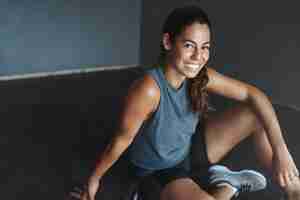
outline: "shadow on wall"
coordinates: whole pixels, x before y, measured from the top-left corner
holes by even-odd
[[[0,82],[1,99],[0,110],[1,132],[0,136],[1,148],[0,154],[1,158],[0,165],[2,196],[6,199],[34,198],[51,199],[61,198],[73,183],[73,181],[82,181],[90,171],[97,154],[102,151],[104,147],[112,136],[113,131],[117,124],[117,118],[121,105],[121,100],[125,95],[129,86],[141,73],[141,69],[134,68],[129,70],[96,72],[84,74],[31,79]],[[291,151],[298,164],[300,157],[297,144],[299,124],[297,120],[300,116],[299,112],[283,106],[275,106]],[[105,179],[106,189],[101,196],[105,199],[119,199],[127,188],[129,181],[126,164],[121,160],[110,171]],[[234,168],[257,168],[250,142],[245,141],[244,145],[240,146],[228,156],[225,162]],[[274,199],[278,192],[273,187],[268,191],[253,195],[259,195],[260,199]],[[250,198],[247,196],[242,199]]]

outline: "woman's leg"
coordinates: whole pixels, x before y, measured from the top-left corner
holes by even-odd
[[[207,193],[206,191],[199,187],[199,185],[189,178],[181,178],[174,180],[167,184],[163,189],[161,193],[160,198],[162,200],[216,200],[230,200],[234,194],[234,193],[230,188],[225,186],[223,187],[218,188],[212,192],[212,194]]]
[[[217,113],[210,116],[208,118],[205,122],[205,138],[208,158],[211,163],[215,163],[219,161],[230,151],[238,144],[247,137],[251,135],[253,138],[256,154],[258,159],[264,168],[268,170],[272,174],[272,157],[273,155],[271,147],[266,134],[259,120],[251,109],[251,108],[244,104],[240,104],[229,109],[222,113]],[[295,183],[293,191],[297,190],[300,194],[300,183],[299,178]],[[290,188],[282,188],[288,192]]]
[[[212,113],[205,121],[205,128],[204,132],[208,158],[211,163],[215,163],[219,161],[238,144],[250,135],[254,135],[255,146],[258,150],[263,152],[258,155],[258,159],[262,161],[265,165],[262,167],[267,167],[269,170],[269,165],[271,165],[272,156],[272,152],[271,148],[264,131],[259,121],[254,113],[247,105],[243,104],[238,104],[238,105],[226,110],[225,112],[219,113]]]

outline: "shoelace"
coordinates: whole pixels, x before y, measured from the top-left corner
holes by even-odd
[[[247,184],[242,184],[240,190],[238,191],[243,192],[249,192],[250,191],[252,186],[250,184],[246,183]]]

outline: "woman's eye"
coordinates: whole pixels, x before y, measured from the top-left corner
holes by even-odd
[[[209,46],[205,46],[201,48],[204,50],[210,50],[210,47]]]
[[[195,46],[191,45],[193,44],[187,43],[183,46],[186,48],[193,48]]]

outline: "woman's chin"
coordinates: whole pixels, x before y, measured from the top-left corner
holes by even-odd
[[[185,73],[187,79],[191,79],[196,77],[198,73],[199,72],[187,72],[189,73]]]

